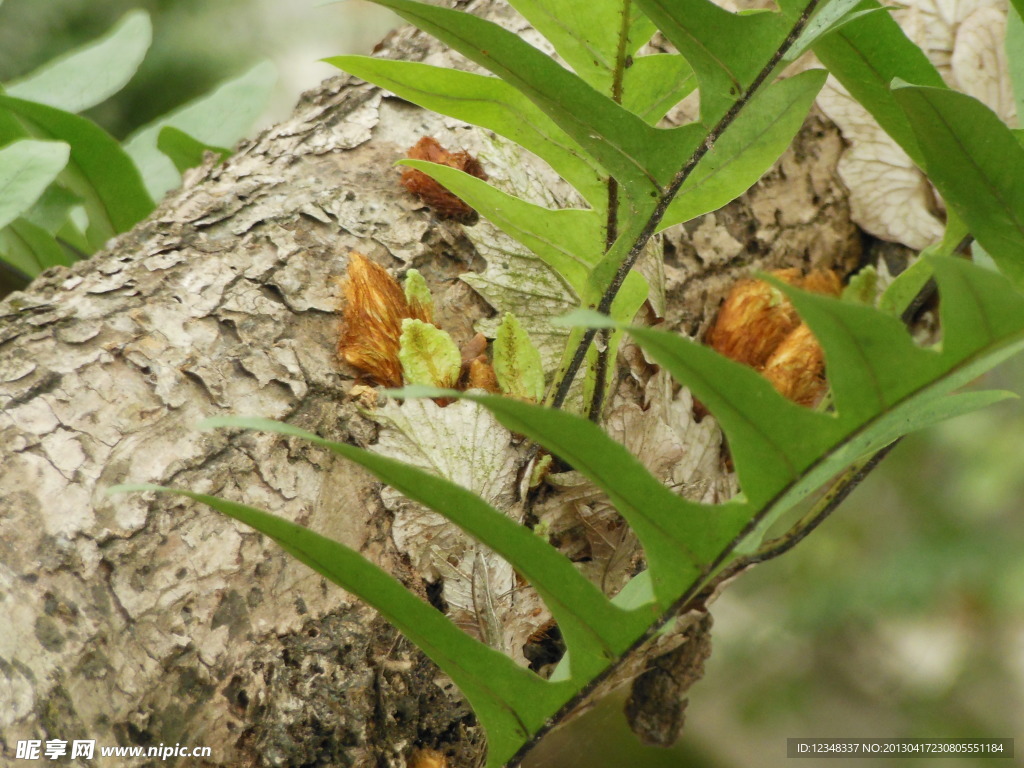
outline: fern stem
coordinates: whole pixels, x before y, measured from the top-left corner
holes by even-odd
[[[699,163],[752,99],[758,90],[772,74],[806,27],[821,0],[810,0],[782,43],[745,91],[708,133],[703,141],[676,174],[660,195],[658,203],[604,292],[596,308],[600,312],[608,314],[615,298],[646,244],[654,234],[670,203]],[[573,381],[584,361],[586,352],[596,335],[596,329],[588,329],[581,339],[559,383],[552,401],[552,407],[558,408],[563,404]]]
[[[826,520],[850,494],[881,462],[902,439],[902,436],[875,453],[865,460],[851,467],[839,477],[805,516],[783,535],[764,544],[753,554],[739,559],[713,579],[711,583],[705,588],[705,592],[751,566],[772,560],[791,550]]]
[[[611,353],[611,334],[609,329],[601,329],[594,375],[595,385],[587,411],[587,417],[595,423],[599,423],[607,389],[610,384],[608,377]],[[618,104],[622,104],[624,74],[626,66],[631,9],[631,0],[624,0],[622,7],[616,54],[611,91],[611,99]],[[619,202],[620,198],[618,180],[609,175],[607,185],[607,208],[605,249],[610,250],[618,236]]]
[[[632,0],[623,0],[617,45],[615,65],[613,74],[611,98],[618,104],[622,104],[624,71],[625,70]]]

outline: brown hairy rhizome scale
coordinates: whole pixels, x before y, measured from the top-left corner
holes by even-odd
[[[401,184],[410,192],[416,195],[428,205],[438,216],[451,219],[467,225],[476,223],[478,216],[475,210],[457,196],[426,174],[418,170],[406,167],[402,169]],[[408,150],[408,158],[433,162],[460,170],[482,180],[488,180],[487,175],[478,161],[468,152],[449,152],[432,137],[424,137]]]
[[[402,289],[388,271],[359,253],[352,250],[343,287],[344,303],[342,328],[338,346],[338,355],[346,363],[360,370],[376,383],[388,387],[397,387],[402,385],[402,373],[399,358],[400,339],[403,319],[412,318],[431,323],[433,318],[425,316],[423,305],[410,306]]]
[[[825,362],[821,348],[808,327],[800,319],[791,303],[780,291],[765,281],[753,279],[743,279],[734,284],[706,338],[710,346],[725,356],[754,368],[763,374],[782,395],[799,404],[812,407],[819,401],[827,386],[824,374]],[[771,276],[796,287],[822,294],[837,296],[843,291],[839,275],[830,270],[817,270],[803,276],[799,269],[785,269],[768,272]]]

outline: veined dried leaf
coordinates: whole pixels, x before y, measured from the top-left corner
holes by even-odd
[[[370,450],[432,472],[476,493],[498,509],[510,510],[516,508],[517,465],[522,449],[512,444],[512,434],[485,409],[470,401],[459,399],[444,409],[428,399],[411,399],[398,403],[392,399],[370,416],[382,427],[378,441]],[[437,540],[437,528],[444,528],[454,539],[470,541],[459,529],[435,513],[416,505],[415,513],[396,518],[393,534],[402,551],[421,550],[423,541],[434,541],[442,549],[457,554],[466,548],[466,544],[456,546],[447,539]],[[391,509],[396,499],[405,499],[387,486],[382,492],[385,502]],[[429,558],[413,563],[418,569],[429,571]]]
[[[850,278],[848,283],[841,293],[843,300],[875,307],[878,297],[882,294],[882,289],[879,272],[873,265],[867,265]],[[883,270],[886,264],[882,261]]]
[[[450,388],[456,385],[461,369],[461,356],[457,346],[447,332],[421,320],[407,318],[401,321],[401,330],[398,357],[401,363],[402,377],[407,384]]]
[[[409,317],[409,308],[404,293],[391,275],[383,268],[357,252],[351,251],[344,289],[345,304],[342,330],[338,346],[338,355],[343,361],[365,373],[379,384],[390,387],[399,387],[403,381],[399,353],[403,319]]]
[[[500,626],[503,632],[501,646],[525,665],[522,649],[525,639],[550,616],[533,590],[519,587],[512,567],[440,515],[409,500],[389,487],[383,488],[381,498],[394,517],[392,536],[398,549],[409,557],[413,566],[428,582],[443,579],[442,596],[454,621],[473,635],[484,636],[484,628]],[[485,409],[472,401],[458,400],[443,409],[429,399],[390,401],[371,416],[382,427],[378,443],[370,450],[437,474],[478,494],[495,508],[507,511],[514,519],[521,520],[522,508],[518,501],[518,466],[524,455],[524,447],[513,444],[512,434]],[[490,609],[497,615],[491,619],[479,613]]]
[[[566,327],[553,325],[552,319],[566,314],[578,305],[576,297],[552,269],[485,220],[467,234],[486,263],[485,271],[478,273],[466,273],[459,278],[468,284],[499,312],[498,317],[483,318],[475,327],[488,337],[494,338],[503,312],[512,311],[522,318],[522,322],[539,348],[545,370],[556,370],[569,332]]]
[[[419,197],[441,217],[449,218],[464,224],[475,224],[478,219],[476,211],[462,200],[433,179],[420,171],[409,167],[402,169],[401,183],[409,191]],[[479,162],[469,152],[450,152],[443,147],[432,137],[422,137],[408,152],[408,159],[429,161],[457,169],[483,180],[489,179]]]

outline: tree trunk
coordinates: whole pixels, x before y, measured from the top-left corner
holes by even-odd
[[[234,414],[280,418],[338,441],[373,444],[379,427],[346,395],[358,373],[336,361],[338,277],[353,249],[392,269],[416,266],[434,287],[441,323],[462,343],[492,308],[458,275],[484,269],[478,246],[494,230],[442,221],[398,184],[393,162],[424,134],[458,150],[494,147],[487,133],[423,111],[364,83],[342,76],[305,95],[291,118],[246,144],[222,166],[197,169],[150,217],[87,262],[51,270],[0,305],[0,602],[0,739],[6,764],[21,739],[95,739],[98,745],[211,746],[212,758],[177,762],[186,766],[403,766],[415,746],[441,748],[458,768],[477,764],[485,747],[472,713],[446,678],[372,610],[299,564],[262,536],[204,507],[167,496],[105,494],[106,487],[123,482],[155,482],[223,496],[274,512],[349,544],[425,595],[415,553],[397,548],[380,486],[358,468],[303,442],[263,434],[196,431],[194,424],[211,415]],[[691,334],[702,330],[730,281],[759,267],[827,265],[847,269],[859,256],[859,242],[834,171],[841,142],[833,125],[812,115],[796,143],[770,174],[741,200],[665,236],[667,300],[665,324]],[[378,55],[469,66],[420,33],[402,31],[385,41]],[[519,158],[559,203],[570,193],[537,162]],[[469,8],[523,31],[525,24],[506,7],[480,1]],[[491,176],[513,175],[498,152],[485,159]]]

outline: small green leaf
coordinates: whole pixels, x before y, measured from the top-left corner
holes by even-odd
[[[544,479],[549,473],[553,464],[553,457],[549,454],[542,454],[536,461],[531,471],[529,483],[529,488],[533,490],[540,486]],[[535,533],[541,534],[537,527],[535,528]]]
[[[493,363],[494,371],[502,392],[513,397],[539,403],[544,398],[545,382],[540,353],[530,340],[529,336],[512,313],[506,313],[499,327],[493,350]]]
[[[31,208],[66,165],[70,155],[70,148],[65,142],[21,140],[12,143],[0,149],[0,229]]]
[[[215,90],[140,128],[125,140],[124,149],[135,162],[142,173],[146,187],[155,198],[159,198],[180,183],[180,176],[173,164],[157,147],[160,131],[166,126],[173,126],[205,144],[215,147],[233,146],[239,139],[246,135],[267,104],[276,79],[276,69],[268,62],[262,62],[234,79],[221,84]]]
[[[919,166],[923,166],[923,159],[915,137],[905,113],[897,103],[889,86],[895,77],[925,86],[944,87],[943,79],[923,51],[909,39],[889,13],[882,12],[864,15],[819,38],[812,48],[818,58],[855,99],[867,109],[879,124]],[[865,0],[858,9],[883,8],[876,0]]]
[[[461,366],[461,355],[456,345],[448,333],[432,325],[419,320],[406,318],[402,322],[399,357],[402,367],[403,379],[407,384],[443,387],[451,387],[455,385],[459,377]]]
[[[979,101],[967,95],[944,88],[920,87],[900,83],[894,84],[893,96],[905,112],[920,148],[929,177],[946,201],[1004,272],[1019,287],[1024,287],[1024,183],[1024,149],[997,115]]]
[[[231,151],[225,148],[212,146],[199,141],[183,131],[173,126],[166,126],[158,133],[157,148],[171,160],[179,173],[200,165],[204,162],[205,153],[209,151],[219,155],[221,159],[230,155]]]
[[[434,301],[429,286],[419,271],[415,269],[409,269],[406,273],[403,286],[405,297],[412,310],[423,317],[432,318],[434,313]]]
[[[110,135],[86,118],[48,106],[0,95],[0,109],[14,114],[28,125],[35,136],[65,141],[70,147],[70,161],[60,179],[84,200],[90,223],[89,241],[92,248],[99,249],[109,237],[129,229],[148,214],[154,206],[132,161]]]
[[[152,28],[148,14],[142,10],[135,10],[124,15],[117,25],[101,37],[44,65],[30,74],[11,83],[6,88],[6,93],[13,97],[36,102],[74,113],[80,112],[102,102],[122,89],[133,76],[143,60],[152,40]]]
[[[842,300],[849,302],[874,307],[878,298],[878,273],[873,265],[867,265],[851,277],[842,292]]]

